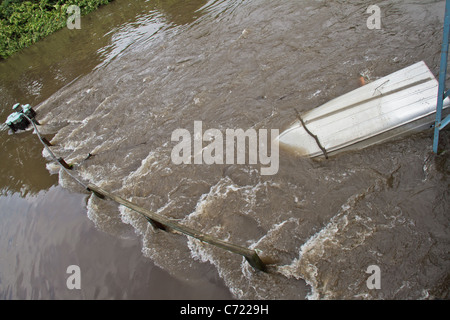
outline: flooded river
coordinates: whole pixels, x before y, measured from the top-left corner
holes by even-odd
[[[81,30],[64,29],[0,64],[1,121],[5,120],[16,100],[36,106],[41,131],[53,144],[52,150],[73,165],[79,178],[193,228],[241,246],[256,249],[268,265],[269,273],[255,272],[242,257],[180,235],[154,230],[141,215],[89,194],[54,164],[32,131],[15,134],[1,132],[0,297],[5,298],[203,298],[286,299],[424,299],[449,298],[449,248],[448,153],[436,157],[432,152],[432,130],[324,160],[305,159],[280,148],[278,171],[272,175],[261,175],[261,164],[174,163],[172,133],[182,128],[194,135],[194,123],[201,121],[203,130],[214,129],[224,133],[229,129],[286,129],[295,119],[294,107],[304,112],[360,86],[360,75],[371,81],[423,59],[436,76],[439,68],[444,1],[379,1],[381,29],[368,29],[368,1],[272,1],[268,0],[162,1],[118,0],[81,19]],[[80,291],[66,288],[67,265],[79,265],[83,278]],[[369,288],[370,266],[378,267],[379,289]],[[449,149],[448,134],[442,132],[441,147]]]

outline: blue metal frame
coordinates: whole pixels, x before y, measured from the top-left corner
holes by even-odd
[[[450,20],[450,0],[446,0],[445,15],[444,22],[443,37],[441,53],[440,69],[439,78],[439,84],[437,102],[436,117],[434,135],[433,145],[433,149],[434,153],[438,153],[439,133],[450,121],[450,115],[448,115],[443,121],[442,118],[443,100],[449,95],[450,91],[445,91],[445,85],[447,70],[447,63],[449,47]]]

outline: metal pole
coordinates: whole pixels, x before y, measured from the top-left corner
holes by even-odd
[[[433,147],[433,152],[438,153],[439,133],[441,122],[443,105],[445,89],[445,85],[447,69],[447,61],[449,46],[450,15],[450,0],[446,0],[445,13],[444,22],[443,37],[441,53],[440,69],[439,76],[439,84],[437,100],[436,117],[434,132]]]

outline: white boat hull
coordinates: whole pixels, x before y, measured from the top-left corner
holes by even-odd
[[[328,154],[351,149],[358,149],[402,135],[408,132],[424,130],[434,124],[437,100],[438,83],[434,76],[424,62],[422,61],[377,80],[332,100],[319,107],[300,115],[309,133],[305,129],[299,119],[295,122],[277,138],[280,146],[292,149],[300,155],[310,157],[324,156],[324,152],[310,133],[316,136],[321,145]],[[444,110],[450,104],[447,97],[444,102]]]

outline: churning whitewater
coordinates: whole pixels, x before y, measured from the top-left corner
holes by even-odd
[[[127,237],[132,231],[140,235],[144,255],[177,278],[201,279],[205,269],[210,268],[219,274],[236,299],[395,299],[448,298],[449,243],[448,214],[448,156],[432,155],[432,132],[425,132],[358,151],[341,154],[326,160],[306,159],[281,148],[271,175],[262,173],[271,165],[260,161],[248,162],[250,150],[245,148],[246,162],[195,163],[182,155],[174,164],[172,154],[180,140],[172,140],[172,133],[181,129],[195,141],[193,124],[201,121],[203,131],[212,129],[224,134],[228,129],[283,130],[295,120],[295,109],[306,111],[359,87],[361,74],[370,82],[423,59],[436,76],[438,70],[444,2],[378,1],[382,19],[380,28],[367,28],[367,1],[221,1],[200,1],[192,20],[164,25],[164,16],[146,20],[144,15],[124,24],[119,36],[113,39],[107,60],[54,94],[36,108],[43,133],[52,134],[53,152],[72,164],[81,179],[185,225],[238,245],[254,249],[268,265],[268,273],[256,272],[242,257],[182,235],[157,231],[138,213],[91,195],[87,202],[88,215],[98,229],[119,237]],[[85,192],[55,165],[48,163],[47,170],[60,175],[59,184],[75,192]],[[367,268],[373,265],[379,266],[381,277],[380,289],[369,288]],[[444,131],[442,143],[447,149],[449,141]]]

